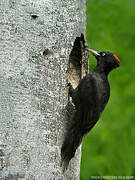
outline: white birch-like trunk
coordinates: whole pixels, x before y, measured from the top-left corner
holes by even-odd
[[[68,102],[67,89],[67,76],[66,72],[69,59],[69,55],[72,49],[73,43],[76,37],[85,32],[85,0],[0,0],[0,180],[35,180],[58,179],[79,179],[80,167],[80,149],[77,150],[76,156],[71,162],[67,171],[63,175],[60,165],[60,151],[65,130],[65,108]]]

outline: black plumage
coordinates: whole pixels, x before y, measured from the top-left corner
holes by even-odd
[[[97,65],[93,71],[85,76],[80,82],[76,89],[71,88],[73,87],[69,83],[69,94],[72,98],[72,100],[75,105],[75,111],[71,120],[70,126],[64,141],[62,147],[61,151],[62,163],[64,170],[67,169],[70,160],[74,157],[76,150],[80,144],[84,135],[88,133],[91,130],[98,120],[108,101],[110,96],[110,88],[108,80],[108,75],[111,70],[119,66],[120,62],[117,56],[112,53],[108,52],[102,52],[98,53],[94,50],[90,50],[91,53],[96,57],[97,61]]]

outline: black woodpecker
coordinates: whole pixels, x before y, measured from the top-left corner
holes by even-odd
[[[72,98],[72,100],[75,106],[75,111],[71,120],[70,126],[62,146],[61,150],[61,154],[62,164],[64,171],[67,169],[70,160],[74,157],[76,150],[80,144],[84,135],[86,135],[94,126],[98,120],[106,105],[109,99],[110,95],[110,88],[108,80],[108,74],[115,68],[119,67],[120,65],[120,61],[118,57],[114,54],[110,52],[98,52],[91,49],[89,49],[89,50],[95,57],[97,61],[97,65],[92,72],[86,75],[80,82],[78,86],[74,90],[71,84],[69,84],[69,94]]]

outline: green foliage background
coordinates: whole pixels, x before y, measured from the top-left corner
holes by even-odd
[[[135,0],[88,0],[87,5],[87,41],[90,48],[100,51],[112,51],[118,56],[121,61],[121,67],[110,73],[109,79],[111,87],[111,96],[109,102],[96,126],[92,130],[83,140],[82,152],[81,173],[81,180],[90,180],[92,176],[125,176],[123,175],[131,176],[131,175],[135,177]],[[96,64],[96,60],[90,55],[90,70],[92,70]]]

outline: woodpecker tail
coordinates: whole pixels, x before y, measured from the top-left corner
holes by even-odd
[[[69,164],[69,161],[74,157],[76,150],[80,144],[82,140],[82,136],[79,134],[80,135],[76,134],[78,132],[74,132],[74,134],[70,135],[72,134],[68,134],[64,141],[64,142],[61,149],[61,164],[63,168],[63,170],[64,172],[67,168]]]
[[[89,108],[84,107],[86,108],[80,108],[75,111],[75,113],[73,113],[73,118],[71,118],[71,121],[68,128],[66,136],[61,149],[61,164],[63,168],[63,170],[64,172],[67,168],[70,160],[74,157],[76,150],[81,143],[82,139],[93,127],[96,123],[98,119],[99,115],[97,114],[93,116],[92,114],[93,114],[89,109]]]
[[[82,116],[81,117],[81,113],[82,112],[78,111],[74,114],[74,118],[72,120],[71,124],[70,124],[64,141],[61,149],[61,166],[63,167],[63,171],[65,171],[67,168],[69,164],[69,161],[74,157],[76,150],[81,143],[82,139],[84,134],[82,133],[81,124],[80,124]]]

